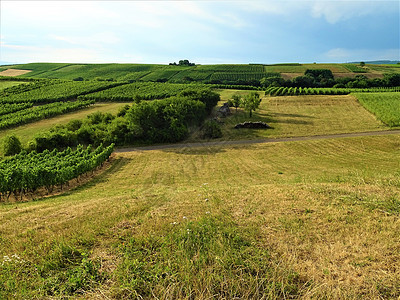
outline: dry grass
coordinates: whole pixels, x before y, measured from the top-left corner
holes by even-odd
[[[378,120],[375,116],[364,109],[357,100],[356,98],[350,95],[344,96],[336,96],[310,95],[308,96],[296,96],[274,97],[264,96],[259,109],[253,114],[252,121],[263,121],[273,127],[273,129],[264,130],[244,129],[236,130],[232,128],[238,123],[250,120],[247,113],[240,109],[236,112],[234,107],[230,110],[234,113],[229,117],[221,120],[225,123],[222,125],[223,135],[223,139],[252,139],[272,137],[272,138],[283,137],[306,136],[382,130],[388,128]],[[221,93],[221,103],[228,101],[237,90],[223,90]],[[240,91],[241,94],[249,93],[246,91]]]
[[[296,297],[303,298],[356,299],[397,298],[400,294],[399,248],[400,222],[400,186],[399,175],[400,135],[384,137],[370,137],[243,146],[151,151],[118,154],[114,165],[100,177],[66,194],[35,202],[0,206],[0,253],[9,255],[16,253],[23,255],[25,260],[35,261],[49,250],[49,240],[63,240],[80,245],[89,243],[93,259],[100,259],[103,269],[110,274],[109,280],[90,292],[90,298],[119,295],[122,290],[113,274],[122,260],[120,246],[130,238],[160,237],[176,226],[184,226],[187,222],[197,220],[208,214],[232,219],[240,230],[244,230],[262,248],[269,252],[274,263],[274,281],[285,280],[283,269],[293,269],[299,274],[301,281]],[[176,290],[163,290],[159,285],[159,295],[176,295]]]

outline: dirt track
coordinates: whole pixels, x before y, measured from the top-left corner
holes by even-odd
[[[400,130],[387,130],[383,131],[361,132],[354,133],[334,134],[328,135],[306,136],[299,137],[277,138],[266,139],[248,140],[240,140],[218,141],[210,142],[188,143],[169,144],[152,146],[137,147],[123,148],[116,149],[115,152],[119,153],[139,151],[159,150],[168,149],[191,148],[209,147],[216,146],[226,146],[243,145],[252,144],[271,143],[288,142],[301,141],[316,140],[329,139],[344,138],[353,137],[374,136],[391,135],[396,134],[400,134]]]

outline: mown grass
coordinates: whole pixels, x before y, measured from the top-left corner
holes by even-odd
[[[25,125],[14,128],[4,130],[0,130],[0,145],[3,143],[3,139],[8,135],[16,135],[24,146],[30,141],[31,141],[36,134],[47,131],[51,128],[59,124],[65,124],[74,119],[80,119],[84,118],[88,115],[95,112],[100,111],[100,112],[116,114],[120,108],[127,103],[98,103],[88,108],[80,110],[76,112],[68,113],[61,116],[54,117],[30,124]],[[0,154],[2,152],[2,147],[0,146]]]
[[[22,83],[23,83],[25,82],[17,81],[0,81],[0,90],[3,89],[14,86],[18,85]]]
[[[391,127],[396,127],[400,126],[400,93],[396,92],[387,92],[385,93],[359,93],[355,94],[355,95],[362,105],[384,123]]]
[[[308,96],[293,96],[275,97],[263,96],[259,109],[253,113],[253,117],[250,120],[248,113],[239,108],[237,112],[235,108],[231,108],[232,115],[226,118],[221,118],[223,135],[222,140],[227,139],[248,139],[305,136],[355,132],[383,130],[387,127],[383,124],[372,114],[363,108],[354,96],[349,95],[343,96],[336,96],[310,95]],[[234,129],[235,125],[245,121],[262,121],[273,127],[273,129]],[[222,100],[220,104],[229,100],[233,94],[238,93],[244,96],[249,91],[219,90]],[[259,92],[262,97],[264,92]],[[195,134],[192,139],[196,138]]]
[[[267,144],[231,147],[187,148],[117,154],[113,166],[96,179],[66,194],[34,202],[4,204],[0,205],[0,253],[10,257],[15,254],[23,261],[2,267],[0,273],[7,283],[0,286],[3,298],[65,297],[82,298],[181,298],[185,299],[226,298],[294,298],[357,299],[396,298],[400,296],[398,257],[400,226],[399,222],[400,168],[400,135]]]

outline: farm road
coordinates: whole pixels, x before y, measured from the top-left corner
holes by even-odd
[[[391,135],[396,134],[400,134],[400,130],[386,130],[384,131],[356,132],[354,133],[332,134],[328,135],[304,136],[297,137],[277,138],[266,139],[244,140],[232,140],[222,141],[208,142],[186,143],[169,144],[152,146],[135,147],[127,148],[120,148],[115,150],[116,153],[132,152],[139,151],[161,150],[168,149],[191,148],[196,148],[218,146],[224,146],[247,145],[252,144],[271,143],[290,142],[299,141],[318,140],[327,139],[348,138],[352,137],[375,136]]]

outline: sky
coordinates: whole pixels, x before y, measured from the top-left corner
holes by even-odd
[[[266,64],[295,62],[304,63],[334,63],[377,60],[400,60],[400,1],[368,0],[308,0],[258,0],[236,1],[225,0],[169,1],[127,0],[123,1],[99,0],[84,1],[80,0],[59,1],[55,0],[40,1],[0,0],[0,64],[13,63],[46,62],[90,63],[155,63],[166,64],[184,59],[198,64],[251,63],[262,63]]]

